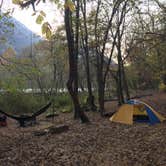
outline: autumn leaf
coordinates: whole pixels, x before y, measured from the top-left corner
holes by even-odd
[[[42,23],[44,19],[42,15],[39,15],[36,19],[36,23],[39,24],[41,24]]]
[[[75,11],[75,7],[74,3],[70,0],[67,0],[67,1],[64,6],[65,8],[69,8],[69,9],[71,12]]]
[[[46,32],[46,37],[47,39],[51,39],[51,34],[52,36],[51,30],[48,28]]]
[[[46,17],[46,13],[44,11],[40,11],[40,14],[44,17]]]
[[[30,16],[35,16],[36,14],[36,12],[35,12]]]
[[[17,5],[22,3],[22,1],[20,0],[12,0],[13,5],[14,4],[18,4]]]
[[[42,26],[42,34],[47,36],[45,37],[48,39],[50,39],[52,35],[51,28],[50,24],[47,22],[45,22]]]
[[[41,28],[43,36],[46,32],[46,28],[47,28],[45,24],[46,23],[44,23]]]

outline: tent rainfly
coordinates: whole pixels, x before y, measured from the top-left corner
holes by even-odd
[[[159,123],[165,120],[165,118],[157,112],[151,107],[147,104],[141,101],[137,100],[129,100],[127,103],[122,105],[118,110],[110,119],[110,121],[122,123],[127,124],[133,124],[133,121],[140,122],[145,122],[149,123],[153,125],[154,124]]]

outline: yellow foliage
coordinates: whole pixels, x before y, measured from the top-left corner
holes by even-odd
[[[51,27],[49,23],[48,22],[44,22],[46,23],[43,23],[42,28],[42,33],[44,36],[45,34],[47,39],[51,39],[52,34],[51,29]]]
[[[13,5],[14,4],[18,4],[17,5],[23,2],[20,0],[12,0]]]
[[[163,92],[166,92],[166,85],[164,83],[160,83],[159,86],[159,90]]]
[[[75,11],[75,7],[74,3],[70,0],[67,0],[67,1],[64,6],[65,8],[69,8],[69,9],[71,12]]]
[[[42,15],[38,15],[37,19],[36,17],[36,22],[37,24],[41,24],[42,23],[44,19]]]
[[[13,48],[10,47],[6,49],[2,56],[4,56],[6,58],[10,58],[16,55],[16,53]]]
[[[46,13],[45,12],[41,10],[40,13],[43,17],[46,17]]]

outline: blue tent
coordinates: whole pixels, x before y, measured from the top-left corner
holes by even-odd
[[[136,117],[135,121],[140,122],[147,122],[153,125],[154,124],[159,123],[165,120],[165,118],[157,112],[151,107],[147,104],[141,101],[137,100],[131,100],[127,101],[127,104],[134,105],[134,106],[141,105],[142,105],[142,107],[145,113],[140,116],[140,118],[137,114]]]

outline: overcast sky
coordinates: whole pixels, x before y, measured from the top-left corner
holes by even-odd
[[[41,29],[40,25],[36,24],[35,20],[36,16],[32,16],[33,12],[34,13],[31,6],[30,5],[29,9],[25,9],[23,10],[18,7],[18,6],[13,4],[12,1],[13,0],[3,0],[3,4],[2,8],[6,10],[9,9],[14,9],[13,16],[15,18],[22,23],[31,30],[35,33],[41,35]],[[51,25],[54,28],[62,23],[63,23],[63,17],[59,10],[57,8],[55,4],[51,3],[47,0],[46,4],[41,1],[36,7],[37,12],[38,11],[42,10],[47,14],[46,19]],[[166,0],[160,0],[162,3],[166,1]],[[1,0],[0,1],[1,3]]]
[[[33,12],[32,7],[27,8],[29,9],[23,9],[25,10],[20,9],[17,5],[13,5],[12,2],[12,0],[4,0],[2,8],[2,10],[13,9],[14,9],[13,15],[12,16],[22,23],[27,27],[34,32],[38,34],[41,34],[41,29],[40,25],[36,24],[35,20],[36,16],[32,16]],[[57,25],[60,25],[63,21],[63,17],[59,10],[57,8],[53,3],[44,3],[40,2],[36,7],[37,12],[38,11],[42,10],[46,13],[46,17],[45,21],[48,21],[54,29]]]

